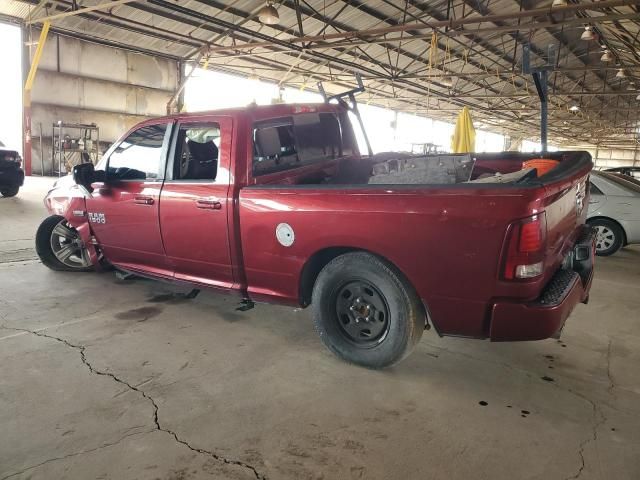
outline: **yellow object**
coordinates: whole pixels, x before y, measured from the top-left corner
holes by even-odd
[[[46,20],[43,24],[38,43],[30,68],[24,88],[24,100],[25,106],[29,107],[31,98],[30,94],[32,89],[36,74],[50,27],[50,22]]]
[[[451,141],[451,149],[453,153],[472,153],[475,149],[475,139],[476,135],[469,109],[465,106],[457,119],[455,129]]]

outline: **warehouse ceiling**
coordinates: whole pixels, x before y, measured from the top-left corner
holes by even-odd
[[[273,2],[280,19],[276,25],[263,25],[257,17],[266,2],[257,0],[218,1],[212,0],[118,0],[111,3],[100,0],[6,0],[0,4],[0,14],[30,24],[35,40],[40,19],[65,13],[51,21],[54,31],[114,46],[183,60],[193,65],[272,80],[284,85],[317,91],[316,82],[323,81],[328,92],[343,90],[354,83],[353,73],[361,73],[367,90],[358,101],[451,121],[465,104],[472,109],[477,127],[526,138],[538,137],[540,102],[531,75],[524,73],[523,50],[530,49],[530,66],[549,68],[549,138],[551,144],[635,147],[638,141],[640,94],[640,2],[636,0],[566,1],[552,7],[551,0],[454,0],[426,1],[404,0],[284,0]],[[86,12],[82,9],[107,3],[105,7]]]

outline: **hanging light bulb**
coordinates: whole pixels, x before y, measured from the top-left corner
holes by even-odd
[[[265,5],[260,10],[258,13],[258,18],[261,23],[268,25],[274,25],[279,23],[280,19],[277,9],[273,5],[273,1],[267,1]]]
[[[613,59],[613,57],[610,52],[608,49],[604,50],[602,55],[600,59],[603,62],[611,62]]]
[[[569,109],[570,111],[575,113],[579,111],[580,111],[580,107],[577,105],[572,105]]]
[[[453,79],[452,77],[447,75],[447,76],[442,77],[442,78],[440,81],[444,86],[451,87],[453,86]]]
[[[593,33],[592,28],[591,26],[586,26],[584,31],[581,36],[581,40],[590,41],[595,40],[596,38],[595,34]]]
[[[626,74],[622,68],[619,68],[617,72],[615,77],[618,78],[626,78]]]

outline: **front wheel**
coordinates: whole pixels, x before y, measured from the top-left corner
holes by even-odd
[[[338,356],[352,363],[375,369],[387,367],[400,361],[408,355],[420,339],[425,326],[425,314],[419,299],[412,287],[400,272],[380,258],[365,252],[355,252],[342,255],[329,262],[320,273],[314,285],[312,300],[314,325],[324,344]]]
[[[38,228],[36,235],[36,251],[41,260],[44,265],[53,270],[60,271],[88,271],[92,270],[89,254],[76,229],[69,224],[63,216],[54,215],[45,219]]]
[[[599,256],[610,256],[617,252],[623,245],[623,237],[624,233],[617,223],[607,219],[599,218],[588,222],[590,226],[594,227],[596,231],[596,254]]]
[[[5,187],[1,189],[0,190],[0,194],[4,197],[13,197],[17,195],[19,191],[19,186],[13,186],[9,187]]]

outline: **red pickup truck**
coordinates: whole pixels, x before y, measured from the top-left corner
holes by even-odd
[[[146,121],[133,128],[111,147],[97,166],[86,164],[76,167],[73,177],[60,180],[44,201],[51,215],[39,227],[35,246],[44,265],[56,270],[91,270],[109,264],[130,273],[237,293],[245,302],[274,302],[299,307],[312,306],[315,326],[325,346],[348,361],[373,368],[389,366],[406,357],[426,329],[434,328],[438,334],[489,339],[496,341],[533,340],[557,336],[576,303],[588,301],[594,258],[593,234],[585,224],[588,176],[593,164],[587,152],[557,152],[544,155],[558,165],[542,175],[522,164],[536,155],[516,153],[449,155],[360,155],[349,111],[344,106],[327,103],[315,105],[280,105],[171,116]]]

